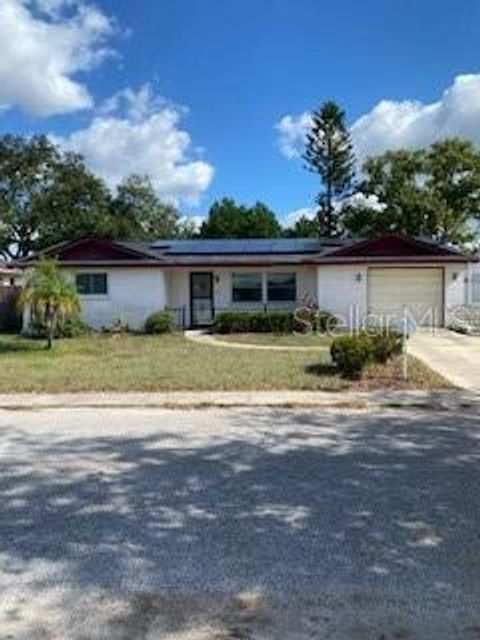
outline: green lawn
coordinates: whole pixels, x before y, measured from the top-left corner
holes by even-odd
[[[316,334],[294,334],[246,333],[244,334],[219,334],[215,335],[215,339],[219,342],[223,341],[228,343],[229,342],[267,346],[321,347],[329,348],[333,339],[328,336]]]
[[[167,336],[101,335],[58,341],[52,351],[45,351],[44,342],[9,335],[0,335],[0,392],[36,391],[41,392],[86,391],[169,390],[304,389],[337,390],[347,388],[378,388],[385,387],[436,388],[449,385],[418,361],[411,359],[411,379],[407,386],[401,382],[399,363],[372,369],[362,382],[352,384],[340,379],[330,364],[328,350],[311,352],[242,350],[197,344],[178,335]]]

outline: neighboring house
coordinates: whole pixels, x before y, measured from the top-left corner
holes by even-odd
[[[17,331],[21,329],[22,319],[18,306],[18,298],[20,293],[23,275],[21,270],[10,267],[5,263],[0,263],[0,331]]]
[[[147,316],[156,310],[173,309],[183,327],[211,325],[216,313],[225,310],[282,309],[313,304],[340,316],[348,326],[360,326],[368,315],[403,317],[406,307],[419,324],[430,324],[434,312],[436,325],[448,323],[449,313],[456,307],[472,302],[472,289],[469,285],[470,259],[450,248],[422,240],[407,239],[394,234],[363,241],[325,239],[181,240],[144,242],[114,241],[92,238],[63,243],[45,251],[40,255],[55,257],[72,278],[81,297],[83,318],[94,328],[108,327],[120,319],[133,328],[141,328]],[[37,261],[40,254],[20,263],[24,269]]]
[[[14,268],[9,266],[5,263],[0,264],[0,288],[13,287],[17,286],[21,284],[22,272],[20,269]]]

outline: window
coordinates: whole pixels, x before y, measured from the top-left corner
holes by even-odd
[[[76,286],[77,292],[81,295],[103,295],[107,294],[107,273],[82,273],[76,275]]]
[[[234,273],[232,276],[232,298],[233,302],[262,302],[262,273]]]
[[[292,301],[296,300],[296,273],[269,273],[267,276],[267,298],[269,302]]]

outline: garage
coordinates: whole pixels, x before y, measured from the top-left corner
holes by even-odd
[[[432,318],[436,326],[442,325],[444,316],[443,289],[443,268],[368,268],[368,315],[380,319],[384,323],[388,320],[389,324],[401,322],[406,308],[410,319],[414,319],[417,326],[432,326]]]

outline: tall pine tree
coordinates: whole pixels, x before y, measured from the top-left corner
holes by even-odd
[[[354,175],[354,167],[355,161],[351,137],[345,122],[345,113],[334,101],[327,101],[316,111],[312,115],[312,125],[307,137],[306,149],[303,157],[307,169],[319,175],[322,183],[322,189],[316,198],[319,208],[317,213],[320,235],[331,237],[336,235],[341,231],[339,221],[339,208],[334,206],[342,201],[351,191]]]

